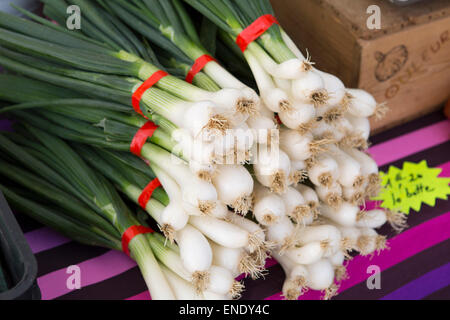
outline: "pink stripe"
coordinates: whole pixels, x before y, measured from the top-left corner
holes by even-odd
[[[266,268],[269,268],[274,266],[278,264],[278,263],[275,259],[271,258],[267,260],[266,263]]]
[[[438,167],[442,169],[441,175],[440,173],[439,177],[450,177],[450,162],[448,162]]]
[[[369,149],[369,151],[373,156],[379,166],[382,166],[408,156],[430,148],[450,140],[450,120],[444,120],[444,121],[402,136],[380,144],[376,145]]]
[[[129,270],[136,266],[135,262],[130,259],[121,252],[115,251],[110,251],[100,256],[83,262],[77,265],[80,269],[81,277],[81,286],[84,287],[106,280]],[[45,275],[38,278],[38,284],[41,290],[43,300],[51,300],[71,292],[72,290],[67,288],[66,282],[71,275],[66,273],[67,268],[64,268]]]
[[[26,233],[25,237],[30,246],[33,253],[36,254],[56,247],[67,243],[71,242],[71,240],[63,236],[59,233],[49,228],[45,227]]]
[[[369,257],[358,256],[349,262],[347,269],[350,276],[348,280],[342,282],[339,292],[343,291],[366,280],[369,275],[365,272],[370,265],[378,265],[382,271],[387,269],[413,256],[450,238],[450,212],[445,214],[428,221],[397,236],[389,240],[389,244],[390,250],[385,250],[379,256]],[[322,293],[317,291],[308,291],[300,300],[317,300],[321,298]],[[281,300],[281,292],[266,299],[267,300]]]
[[[147,292],[144,292],[135,296],[125,299],[126,300],[141,300],[139,301],[146,300],[151,300],[151,297],[149,291],[145,291]]]

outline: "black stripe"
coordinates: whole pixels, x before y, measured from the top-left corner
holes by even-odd
[[[245,290],[242,295],[242,300],[262,300],[268,297],[280,292],[284,282],[285,278],[285,274],[281,266],[278,264],[268,269],[269,270],[268,274],[263,278],[253,280],[250,278],[244,280]]]
[[[25,233],[33,231],[34,231],[43,227],[43,225],[26,215],[26,214],[18,212],[14,212],[15,214],[16,219],[24,234]]]
[[[432,219],[447,213],[450,212],[450,201],[438,199],[436,203],[435,207],[431,207],[425,204],[422,205],[420,212],[417,212],[412,210],[408,216],[408,222],[407,220],[408,227],[405,231],[428,221]],[[396,236],[396,234],[388,223],[381,228],[376,231],[381,234],[385,235],[389,238]]]
[[[436,292],[435,292],[428,296],[423,299],[424,300],[450,300],[450,286],[448,286]]]
[[[379,144],[401,136],[429,126],[444,120],[446,120],[446,118],[441,110],[428,115],[427,115],[416,120],[414,120],[408,123],[383,132],[373,136],[370,139],[373,145]]]
[[[101,282],[71,292],[63,296],[57,298],[56,300],[123,300],[141,293],[148,290],[138,267],[136,267],[119,275]]]
[[[374,300],[382,298],[423,275],[448,263],[448,252],[450,252],[450,240],[448,240],[417,254],[386,270],[381,273],[381,290],[369,290],[365,281],[343,292],[335,298],[338,300]],[[361,272],[366,272],[366,270],[361,270]]]
[[[70,242],[59,246],[36,254],[36,258],[38,263],[38,277],[45,275],[52,272],[72,265],[76,265],[82,262],[99,256],[107,252],[108,249],[83,245],[76,242]]]

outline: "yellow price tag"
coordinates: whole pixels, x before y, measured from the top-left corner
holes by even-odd
[[[381,207],[394,211],[399,211],[409,215],[411,209],[416,211],[420,211],[422,203],[434,207],[436,203],[436,199],[448,200],[446,196],[450,194],[450,178],[439,178],[442,169],[436,168],[429,168],[425,160],[417,164],[409,162],[405,162],[402,169],[392,166],[389,169],[387,173],[380,172],[383,188],[379,196],[372,199],[382,201]]]

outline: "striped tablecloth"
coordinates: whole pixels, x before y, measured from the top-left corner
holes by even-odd
[[[409,228],[398,236],[387,227],[379,232],[389,236],[389,250],[383,251],[379,256],[369,257],[357,257],[348,263],[349,279],[341,283],[337,299],[450,299],[450,201],[438,200],[435,207],[423,206],[421,212],[412,212],[408,219]],[[39,268],[38,283],[41,289],[43,299],[103,299],[130,300],[149,299],[149,295],[135,263],[122,253],[81,245],[69,240],[29,219],[23,214],[17,213],[17,217],[37,258]],[[373,144],[370,151],[384,172],[391,164],[401,168],[404,161],[419,162],[426,159],[430,167],[439,167],[443,169],[441,176],[450,178],[450,122],[438,112],[371,138]],[[245,280],[246,290],[242,299],[261,300],[273,300],[280,299],[280,291],[284,278],[283,269],[272,259],[268,264],[269,273],[263,280]],[[66,282],[69,276],[66,271],[70,265],[80,266],[82,289],[73,291],[67,289]],[[381,290],[368,290],[366,282],[368,277],[367,268],[373,264],[381,269]],[[300,299],[320,299],[321,292],[309,291]],[[0,120],[0,130],[9,127],[8,122]]]

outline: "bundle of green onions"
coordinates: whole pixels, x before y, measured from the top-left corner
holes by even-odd
[[[377,114],[382,114],[385,108],[377,105],[371,96],[360,90],[348,90],[338,78],[314,68],[309,56],[305,57],[274,18],[274,13],[269,1],[255,1],[221,0],[217,1],[201,0],[184,0],[198,10],[222,29],[224,38],[228,38],[227,42],[233,45],[240,44],[244,56],[252,70],[265,106],[274,112],[278,113],[284,125],[295,130],[308,131],[313,125],[316,116],[331,120],[348,110],[355,117],[367,117]],[[243,30],[255,22],[268,29],[256,41],[243,45],[239,40]]]
[[[9,113],[21,122],[28,132],[10,136],[23,144],[31,133],[71,141],[77,153],[92,167],[109,179],[121,193],[143,208],[158,225],[168,242],[168,248],[157,235],[146,235],[177,297],[220,298],[238,297],[243,287],[232,279],[243,272],[257,279],[264,271],[264,263],[269,251],[283,266],[287,277],[282,291],[287,299],[296,299],[308,288],[325,291],[325,299],[336,294],[336,283],[345,277],[345,261],[350,250],[369,255],[384,248],[386,239],[375,230],[389,221],[398,230],[404,226],[404,215],[377,210],[367,211],[359,209],[366,199],[379,191],[378,166],[366,152],[370,130],[369,117],[382,115],[387,108],[363,90],[346,88],[338,78],[314,68],[309,56],[305,58],[276,20],[268,0],[185,0],[197,13],[178,0],[43,0],[45,14],[58,25],[20,9],[32,22],[0,13],[0,66],[29,78],[10,75],[0,77],[0,98],[14,104],[2,109],[0,113]],[[67,5],[78,5],[83,13],[83,29],[70,32],[64,28]],[[129,154],[130,146],[149,120],[159,126],[138,149],[140,159]],[[143,204],[140,199],[148,183],[157,177],[163,188],[155,189],[150,200]],[[226,70],[223,65],[238,66],[239,79]],[[159,76],[148,90],[141,90],[155,75]],[[185,290],[181,293],[174,289],[172,280]],[[256,83],[254,90],[243,83]],[[224,61],[212,56],[217,52]],[[203,21],[198,27],[192,21]]]
[[[23,12],[39,23],[19,19],[5,14],[1,14],[1,36],[3,65],[13,70],[20,71],[10,64],[17,62],[36,68],[30,76],[57,84],[74,87],[89,94],[126,104],[130,102],[145,80],[162,71],[155,65],[142,59],[149,55],[149,48],[138,42],[124,26],[119,30],[114,26],[121,23],[88,1],[78,1],[92,16],[92,29],[96,30],[92,38],[70,32],[30,13]],[[214,163],[235,154],[235,146],[227,142],[226,130],[240,126],[259,103],[259,97],[251,90],[228,88],[213,92],[202,89],[170,75],[159,73],[163,77],[149,90],[145,91],[142,95],[137,112],[145,114],[156,113],[169,120],[178,131],[174,135],[194,171],[207,180],[214,174]],[[48,1],[52,6],[64,5],[65,1]],[[104,37],[111,39],[106,43],[99,43]],[[94,37],[99,33],[103,34],[99,41]],[[198,144],[202,145],[200,152],[194,147]],[[85,18],[85,24],[89,25],[88,18]],[[36,63],[42,59],[46,60],[41,63]],[[245,154],[247,150],[243,149],[241,153]]]
[[[1,110],[14,113],[15,118],[65,139],[102,148],[95,151],[87,147],[77,147],[76,151],[93,167],[110,179],[120,191],[137,204],[141,204],[139,200],[149,182],[157,176],[167,193],[157,188],[149,202],[144,205],[146,211],[154,220],[169,240],[175,240],[179,246],[179,257],[175,266],[169,265],[177,274],[190,282],[198,292],[208,292],[211,285],[216,284],[215,278],[225,278],[227,287],[215,289],[217,294],[238,296],[243,287],[240,283],[229,280],[243,273],[257,277],[263,272],[267,249],[263,230],[255,223],[245,218],[233,217],[224,204],[218,202],[207,217],[201,210],[213,206],[206,201],[202,202],[193,197],[206,196],[211,192],[206,182],[195,189],[194,180],[182,182],[190,173],[181,163],[177,165],[170,153],[154,144],[146,143],[142,149],[142,157],[149,161],[152,171],[144,161],[127,153],[131,139],[137,128],[127,124],[128,114],[120,111],[123,106],[85,99],[67,99],[49,100],[54,92],[59,92],[53,99],[61,95],[58,87],[24,78],[4,74],[0,79],[0,83],[5,84],[0,91],[0,98],[23,103]],[[170,145],[164,143],[168,138],[156,133],[151,139],[162,145]],[[23,89],[21,96],[10,90],[13,83],[15,90]],[[33,115],[24,111],[32,107]],[[194,203],[200,203],[200,207],[194,207]],[[99,108],[105,109],[99,115]],[[231,222],[223,221],[228,218]]]
[[[82,243],[122,250],[121,239],[129,227],[146,225],[145,218],[137,218],[127,207],[113,188],[113,182],[121,192],[132,200],[144,182],[153,176],[152,171],[138,158],[129,158],[126,153],[98,149],[74,143],[71,147],[60,139],[22,121],[16,133],[0,135],[0,146],[2,150],[0,175],[4,178],[0,188],[14,207],[43,223]],[[254,258],[243,249],[223,247],[219,244],[214,244],[214,264],[206,258],[200,245],[209,246],[209,242],[193,226],[201,230],[205,222],[200,217],[198,221],[194,219],[177,234],[177,245],[168,243],[165,237],[156,233],[150,234],[140,234],[130,240],[129,245],[131,256],[136,260],[149,287],[153,299],[227,299],[239,296],[243,286],[232,277],[245,272],[255,272]],[[145,208],[148,214],[162,226],[161,218],[169,201],[164,191],[158,190],[148,202]],[[237,224],[226,223],[216,226],[216,230],[221,227],[228,227],[235,238],[246,236],[244,229],[239,229],[238,224],[246,224],[248,229],[257,225],[241,217]],[[202,265],[208,265],[201,275],[195,274]],[[213,234],[212,239],[221,242],[220,236]],[[17,167],[17,161],[26,168]],[[209,235],[211,231],[203,231]],[[230,267],[236,268],[231,272]],[[193,267],[196,271],[191,273]],[[110,178],[110,183],[105,177]]]

